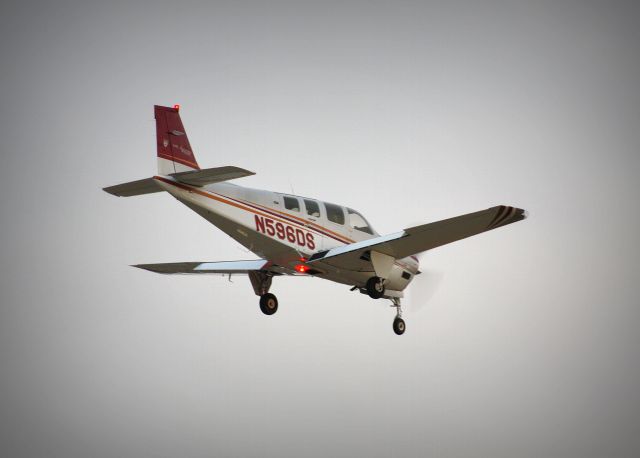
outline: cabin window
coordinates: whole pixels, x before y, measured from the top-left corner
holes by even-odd
[[[320,210],[318,202],[311,200],[307,199],[303,199],[306,207],[306,211],[309,216],[316,217],[320,217]]]
[[[285,209],[293,211],[300,212],[300,207],[298,199],[294,197],[289,196],[285,196],[283,197],[284,201]]]
[[[324,203],[327,214],[327,219],[332,222],[338,224],[344,224],[345,220],[344,213],[342,207],[334,204],[328,203]]]
[[[347,211],[348,215],[349,225],[354,229],[373,235],[373,231],[371,227],[367,221],[361,214],[354,210],[348,208]]]

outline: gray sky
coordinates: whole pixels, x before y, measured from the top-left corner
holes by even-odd
[[[635,2],[395,2],[245,2],[88,4],[84,2],[4,2],[0,8],[0,133],[2,137],[0,263],[0,455],[15,457],[159,457],[250,456],[629,457],[640,455],[639,270],[640,30]],[[391,332],[393,309],[341,286],[315,279],[276,278],[272,291],[279,296],[280,309],[274,317],[263,316],[247,279],[153,275],[127,266],[134,263],[253,258],[227,236],[165,194],[119,200],[101,191],[101,187],[155,174],[154,104],[182,103],[182,116],[201,166],[237,165],[258,172],[238,184],[308,195],[358,208],[382,234],[503,203],[529,209],[529,220],[428,252],[405,308],[408,332],[400,339]]]

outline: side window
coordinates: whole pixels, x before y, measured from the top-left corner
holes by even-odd
[[[294,197],[288,196],[283,196],[285,209],[293,211],[300,212],[300,207],[298,199]]]
[[[360,231],[373,235],[373,231],[371,227],[365,218],[361,214],[356,211],[352,209],[348,208],[347,210],[349,222],[349,225],[353,228]]]
[[[344,213],[342,207],[334,204],[324,203],[327,212],[327,216],[328,220],[337,224],[344,224],[345,220]]]
[[[303,199],[306,207],[306,211],[309,216],[316,217],[320,217],[320,210],[318,202],[311,200],[307,199]]]

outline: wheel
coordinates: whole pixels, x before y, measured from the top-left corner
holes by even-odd
[[[277,311],[278,307],[278,302],[276,296],[270,293],[266,293],[260,297],[260,308],[262,312],[266,315],[272,315]]]
[[[379,299],[384,295],[385,289],[382,279],[376,276],[369,278],[366,284],[366,289],[369,296],[374,299]]]
[[[402,335],[405,331],[406,327],[404,320],[402,318],[396,317],[393,322],[393,328],[394,332],[398,335]]]

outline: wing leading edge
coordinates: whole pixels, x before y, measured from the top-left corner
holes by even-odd
[[[361,258],[366,251],[372,250],[400,259],[500,227],[525,219],[528,215],[524,209],[501,205],[484,210],[440,221],[409,228],[401,232],[379,237],[317,253],[309,259],[309,263],[321,261],[337,267],[348,269],[358,268],[362,262]]]

